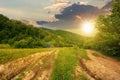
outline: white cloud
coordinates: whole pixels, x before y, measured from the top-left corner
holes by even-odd
[[[55,18],[55,15],[51,15],[50,17],[50,21],[57,21],[59,20]]]
[[[55,3],[69,3],[69,1],[67,0],[54,0]]]
[[[86,1],[84,2],[80,2],[80,4],[87,5],[89,3]]]
[[[53,4],[44,8],[46,10],[53,10],[51,11],[57,10],[57,11],[64,7],[68,5],[68,3],[55,3],[57,4]]]
[[[56,11],[62,10],[60,9],[63,8],[67,6],[68,6],[69,2],[68,0],[52,0],[53,2],[53,4],[49,6],[44,7],[45,10]]]

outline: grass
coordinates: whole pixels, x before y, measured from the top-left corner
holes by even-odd
[[[55,62],[54,68],[51,76],[50,80],[78,80],[76,79],[72,76],[75,72],[75,66],[79,64],[79,62],[77,58],[75,53],[75,49],[71,48],[65,48],[63,49],[59,52],[58,57]],[[84,80],[87,78],[84,76],[80,78],[82,79],[80,80],[82,80],[83,77],[84,79]]]
[[[17,78],[16,80],[23,80],[21,78]]]
[[[82,78],[79,80],[88,80],[88,78],[84,75],[86,74],[82,74],[80,77]]]
[[[3,49],[10,48],[12,47],[8,44],[0,44],[0,49]]]
[[[97,53],[93,52],[95,53],[91,53],[96,57],[100,57]]]
[[[33,49],[0,49],[0,64],[3,64],[16,59],[28,56],[29,55],[39,52],[51,50],[49,47],[49,49],[41,48],[37,48]]]
[[[78,49],[72,48],[57,48],[61,51],[58,54],[58,56],[56,60],[55,58],[55,63],[53,69],[53,71],[51,75],[50,80],[80,80],[76,78],[75,79],[74,73],[75,75],[75,69],[76,65],[79,65],[79,62],[77,58],[77,55],[79,55],[83,58],[87,59],[88,60],[89,58],[86,53],[84,49],[82,49],[76,48]],[[33,54],[37,52],[41,52],[45,51],[52,50],[52,48],[47,49],[43,48],[37,48],[33,49],[0,49],[0,64],[3,64],[10,61],[23,57]],[[80,79],[81,80],[87,80],[87,77],[85,75],[81,74]],[[35,62],[35,64],[33,64],[27,69],[29,70],[36,64],[39,62]],[[49,62],[45,64],[43,64],[43,67],[47,67],[45,66],[48,65]],[[24,76],[24,72],[20,74],[22,75],[20,76]],[[18,80],[22,79],[20,78],[18,78]]]
[[[76,48],[75,51],[76,54],[79,55],[83,58],[87,60],[91,60],[90,59],[87,54],[85,50],[86,49],[82,49]]]

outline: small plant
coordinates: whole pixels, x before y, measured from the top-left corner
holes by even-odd
[[[81,77],[81,80],[88,80],[86,76],[84,75],[79,76]]]
[[[95,56],[98,57],[100,56],[98,54],[94,52],[95,53],[91,53]]]
[[[16,80],[23,80],[21,78],[17,78]]]

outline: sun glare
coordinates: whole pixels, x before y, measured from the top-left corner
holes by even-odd
[[[81,27],[82,36],[83,35],[87,36],[91,36],[95,35],[95,28],[94,23],[90,21],[87,21],[83,23]]]

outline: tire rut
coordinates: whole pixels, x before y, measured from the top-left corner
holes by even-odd
[[[82,68],[88,75],[89,77],[90,75],[91,79],[96,80],[101,80],[101,79],[97,77],[88,69],[84,63],[82,58],[79,56],[78,57],[79,61]]]
[[[79,56],[78,57],[79,61],[81,65],[81,66],[84,70],[85,71],[92,77],[96,80],[120,80],[120,76],[119,78],[120,74],[120,62],[113,59],[102,54],[95,51],[90,50],[86,50],[87,54],[90,59],[91,60],[86,60],[84,59]],[[97,55],[94,55],[95,54]]]
[[[43,71],[39,71],[35,78],[33,79],[36,80],[49,80],[51,74],[53,69],[55,59],[57,58],[57,55],[59,51],[57,50],[50,56],[52,57],[47,58],[47,62],[46,60],[47,65],[43,67]]]
[[[30,66],[23,72],[18,75],[13,79],[12,80],[20,79],[23,80],[48,80],[49,77],[52,69],[52,67],[54,63],[53,63],[56,51],[54,51],[50,53],[38,60],[34,63],[33,62],[31,69]],[[21,76],[22,73],[23,73],[25,74]]]

